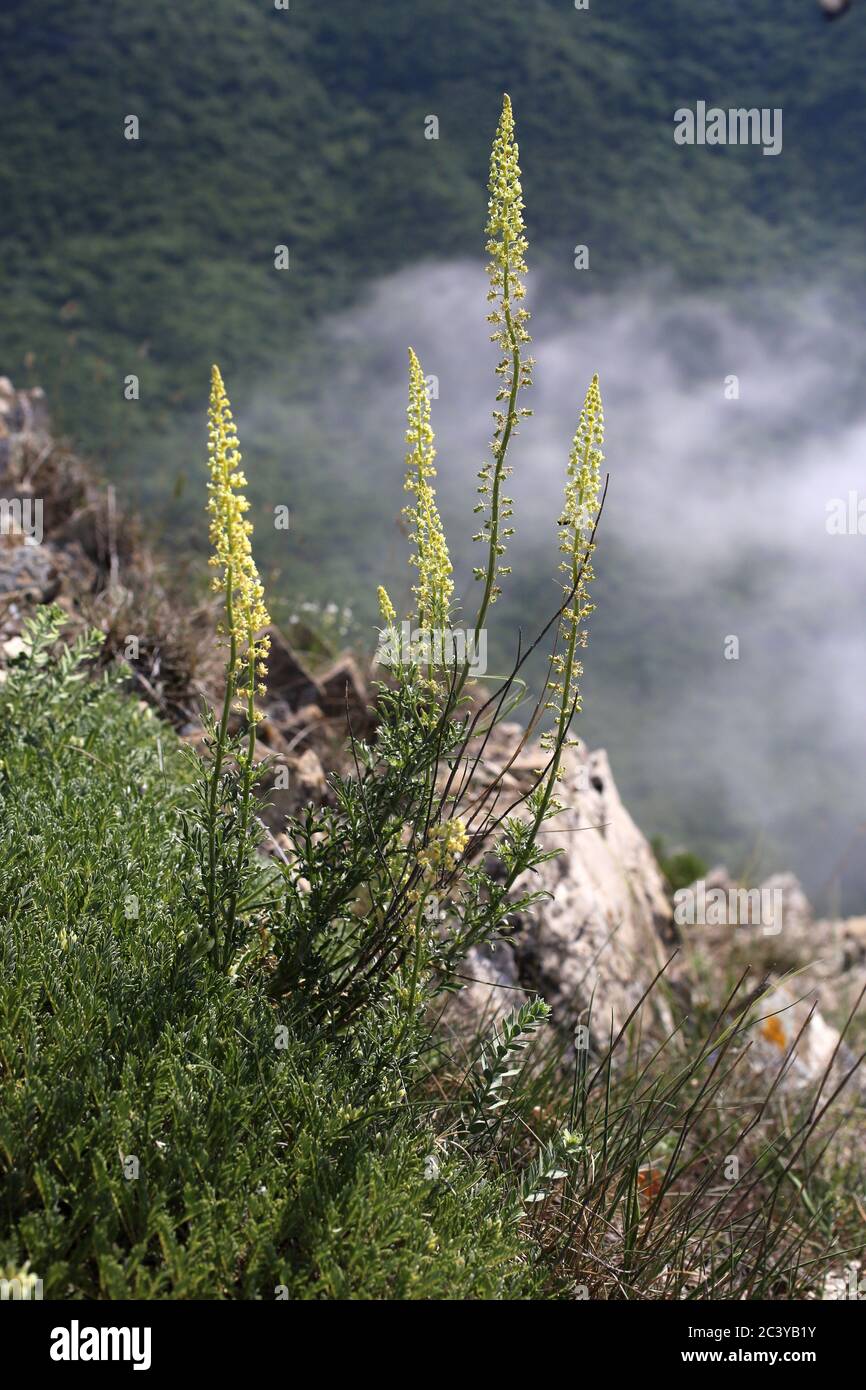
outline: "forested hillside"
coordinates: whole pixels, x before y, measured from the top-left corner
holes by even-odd
[[[287,394],[298,390],[296,351],[304,326],[323,311],[352,301],[370,278],[407,263],[479,252],[491,115],[506,88],[519,111],[529,230],[536,260],[569,271],[576,242],[592,245],[595,288],[645,267],[701,284],[731,283],[804,262],[816,277],[856,253],[866,210],[866,181],[861,176],[866,120],[856,101],[866,43],[861,17],[828,27],[810,0],[779,0],[771,6],[620,0],[578,11],[565,0],[516,5],[438,0],[420,11],[383,0],[296,0],[284,11],[265,0],[93,5],[84,0],[9,1],[0,16],[0,99],[3,109],[0,363],[19,380],[25,359],[80,442],[111,459],[128,437],[156,432],[197,399],[217,343],[228,368],[249,376],[284,362]],[[755,149],[683,150],[672,143],[672,112],[700,98],[722,104],[784,107],[784,157],[761,159]],[[122,377],[133,370],[141,375],[141,400],[136,411],[124,409]],[[274,271],[273,247],[290,247],[292,273]],[[140,139],[123,138],[127,114],[140,118]],[[424,139],[426,115],[439,117],[439,141]]]

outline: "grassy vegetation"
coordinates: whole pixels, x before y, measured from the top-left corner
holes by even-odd
[[[747,1071],[754,1010],[726,1020],[707,1005],[655,1054],[635,1021],[611,1051],[573,1053],[544,1023],[544,1007],[531,1006],[472,1060],[419,1017],[406,1033],[400,1001],[383,980],[347,1029],[337,1030],[302,989],[276,1003],[266,974],[248,957],[226,974],[181,952],[191,922],[181,886],[187,866],[177,814],[191,799],[189,769],[170,732],[106,679],[95,683],[70,656],[48,664],[38,640],[6,680],[0,741],[0,1264],[10,1273],[28,1264],[54,1298],[528,1298],[578,1296],[617,1298],[793,1297],[818,1289],[832,1250],[856,1245],[857,1155],[837,1140],[832,1159],[821,1152],[831,1119],[808,1120],[810,1097],[762,1106],[775,1078]],[[521,1046],[541,1028],[544,1041],[527,1068]],[[741,1182],[721,1176],[732,1152],[740,1156]]]
[[[189,775],[171,733],[107,682],[86,682],[71,658],[52,670],[38,644],[11,676],[2,703],[2,984],[0,988],[0,1266],[30,1265],[44,1280],[45,1297],[273,1297],[279,1284],[293,1297],[519,1297],[539,1291],[540,1275],[503,1212],[506,1182],[488,1169],[443,1154],[438,1182],[425,1177],[427,1159],[438,1143],[416,1076],[405,1072],[381,1009],[370,1009],[346,1038],[274,1008],[261,985],[199,965],[181,969],[177,954],[190,924],[182,893],[184,859],[177,812],[190,802]]]

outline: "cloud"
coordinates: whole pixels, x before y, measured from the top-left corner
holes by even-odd
[[[575,275],[573,292],[530,276],[535,385],[528,399],[535,416],[522,425],[513,454],[517,533],[508,556],[515,572],[499,610],[496,637],[510,646],[519,623],[527,632],[553,609],[557,556],[555,531],[567,455],[585,389],[594,370],[600,373],[607,422],[606,457],[612,480],[597,553],[598,603],[585,662],[586,707],[580,731],[608,747],[625,798],[648,831],[666,829],[711,853],[765,851],[766,861],[797,870],[820,899],[831,885],[837,857],[866,814],[863,791],[866,756],[866,536],[828,536],[825,523],[828,500],[866,489],[866,395],[863,391],[862,305],[831,290],[772,288],[728,304],[684,293],[663,280],[637,283],[609,295],[591,292],[591,273]],[[407,270],[374,285],[362,304],[320,330],[330,374],[309,404],[322,429],[338,438],[348,498],[361,481],[373,497],[396,497],[402,478],[406,348],[411,343],[439,387],[432,414],[437,435],[440,500],[469,613],[472,602],[471,492],[489,442],[494,355],[484,322],[486,282],[475,266],[449,262]],[[866,873],[849,866],[842,888],[846,905],[864,907]],[[374,563],[385,538],[366,530],[354,540]],[[728,635],[739,637],[739,661],[723,659]],[[738,378],[739,399],[726,399],[726,381]],[[398,502],[381,523],[390,528]]]

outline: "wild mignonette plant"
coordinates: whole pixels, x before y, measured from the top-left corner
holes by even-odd
[[[224,615],[217,632],[227,651],[224,698],[219,718],[206,704],[202,710],[207,762],[197,765],[196,808],[183,817],[186,838],[193,850],[197,867],[186,888],[197,926],[188,944],[195,954],[205,953],[223,972],[230,968],[242,943],[244,919],[254,910],[261,876],[254,868],[254,852],[260,836],[256,811],[256,729],[261,717],[255,703],[265,672],[270,639],[261,633],[270,621],[251,547],[252,526],[245,515],[249,508],[236,428],[219,367],[213,366],[209,413],[209,500],[211,564],[217,571],[211,587],[224,598]],[[232,729],[232,713],[244,716],[244,726],[239,732]]]
[[[227,650],[222,711],[203,710],[205,759],[197,762],[194,807],[181,814],[193,866],[184,888],[194,927],[185,946],[189,958],[205,957],[222,973],[236,973],[257,914],[269,944],[266,991],[291,1016],[353,1042],[372,1016],[392,1066],[401,1074],[429,1043],[423,1020],[435,995],[461,988],[461,965],[472,947],[506,939],[511,918],[543,897],[530,873],[556,852],[539,848],[538,830],[559,808],[555,788],[572,721],[580,703],[578,650],[585,644],[595,531],[601,509],[602,409],[597,377],[589,387],[569,459],[560,529],[564,599],[527,652],[518,650],[511,674],[484,697],[470,678],[469,662],[448,641],[456,614],[452,563],[435,493],[436,453],[429,397],[421,361],[409,350],[405,491],[413,579],[408,623],[423,639],[406,650],[391,597],[379,588],[387,668],[378,684],[375,735],[362,739],[348,723],[349,771],[331,775],[331,805],[307,807],[287,824],[288,855],[268,870],[257,856],[256,697],[267,657],[267,611],[253,556],[237,434],[220,372],[213,368],[209,421],[211,544],[224,613],[219,635]],[[491,156],[487,237],[491,337],[500,350],[491,455],[479,474],[477,512],[484,517],[475,539],[486,547],[485,561],[474,570],[481,587],[474,631],[481,632],[509,569],[501,563],[512,528],[512,501],[506,494],[509,447],[520,421],[531,413],[517,402],[532,377],[524,283],[527,247],[513,113],[506,95]],[[521,699],[519,673],[531,651],[552,632],[554,640],[545,687],[512,758],[550,715],[542,747],[546,758],[529,793],[503,806],[502,773],[492,779],[484,773],[485,750],[496,727]],[[503,1024],[480,1056],[462,1126],[467,1148],[480,1155],[510,1120],[503,1083],[521,1070],[511,1065],[550,1012],[536,999]],[[580,1146],[565,1130],[537,1160],[533,1192],[548,1191],[562,1155]]]
[[[297,997],[339,1029],[375,999],[391,1001],[395,1042],[412,1046],[414,1026],[437,992],[460,988],[459,967],[469,948],[507,937],[510,916],[539,900],[529,873],[552,855],[537,845],[541,823],[559,809],[554,791],[579,696],[577,650],[585,644],[591,555],[601,506],[602,409],[597,377],[589,388],[569,460],[560,530],[564,600],[528,651],[518,651],[511,674],[484,698],[471,681],[469,661],[450,638],[455,612],[451,557],[435,498],[436,454],[429,397],[420,360],[410,348],[405,489],[413,496],[404,513],[409,523],[412,608],[401,628],[422,634],[407,650],[392,598],[380,587],[381,648],[388,669],[378,687],[376,736],[368,742],[349,729],[352,775],[332,778],[334,807],[308,811],[288,828],[296,852],[284,869],[285,898],[273,938],[278,964],[269,986],[275,997]],[[501,563],[512,528],[513,503],[506,493],[509,448],[521,419],[532,413],[518,403],[532,376],[524,282],[527,248],[514,117],[506,95],[493,145],[490,169],[487,238],[491,337],[500,350],[491,455],[480,471],[476,512],[484,519],[474,539],[486,547],[485,561],[473,571],[481,587],[474,632],[482,631],[508,568]],[[502,774],[491,779],[484,772],[484,752],[495,728],[521,699],[519,674],[531,651],[553,630],[555,639],[545,690],[508,765],[552,712],[552,723],[543,746],[547,760],[528,795],[503,808]]]
[[[403,650],[394,605],[384,589],[378,590],[391,671],[379,685],[376,738],[366,742],[349,727],[352,772],[332,778],[333,806],[308,809],[286,828],[294,851],[282,868],[283,894],[268,928],[277,963],[268,987],[275,998],[303,998],[315,1013],[339,1028],[372,1001],[388,999],[395,1010],[395,1037],[406,1042],[433,993],[457,987],[457,967],[471,947],[507,936],[509,915],[539,900],[532,888],[513,893],[518,880],[551,856],[536,844],[541,823],[559,808],[553,791],[579,699],[577,650],[585,644],[591,555],[600,509],[602,410],[597,377],[592,380],[572,447],[560,524],[564,601],[532,646],[556,628],[545,695],[532,714],[515,758],[547,710],[554,718],[543,744],[548,759],[529,794],[502,810],[500,777],[484,782],[484,751],[495,727],[519,700],[518,673],[532,650],[518,653],[511,675],[484,700],[469,683],[469,660],[447,659],[454,608],[453,568],[435,494],[436,454],[430,402],[421,362],[410,348],[405,489],[413,498],[403,511],[410,528],[413,610],[408,618],[424,636],[423,650]],[[222,713],[204,709],[206,762],[198,768],[196,809],[184,815],[184,832],[196,865],[186,887],[196,928],[187,946],[195,954],[206,954],[222,972],[233,968],[253,913],[271,898],[256,856],[256,696],[267,658],[267,610],[252,552],[237,433],[219,370],[213,367],[209,421],[211,562],[218,570],[213,586],[225,599],[220,638],[228,647]],[[526,250],[518,153],[511,102],[506,95],[492,148],[487,233],[491,337],[500,350],[491,457],[478,474],[482,525],[475,538],[486,546],[486,561],[474,570],[482,587],[474,629],[481,632],[508,568],[502,565],[513,507],[504,489],[509,474],[508,451],[520,418],[531,414],[517,402],[532,376],[525,298]],[[499,861],[495,875],[483,867],[487,850]]]
[[[523,347],[531,340],[525,326],[530,314],[522,305],[526,290],[521,277],[527,273],[525,258],[528,245],[524,230],[523,204],[514,121],[510,99],[506,93],[491,155],[487,231],[489,289],[487,299],[493,305],[487,320],[494,327],[490,339],[499,345],[501,356],[495,371],[500,381],[496,400],[508,402],[505,411],[498,407],[494,414],[495,429],[491,445],[492,460],[488,460],[478,475],[480,500],[474,510],[484,516],[481,530],[474,539],[488,546],[487,563],[475,569],[475,577],[485,583],[476,625],[482,628],[490,605],[500,595],[497,578],[510,572],[498,563],[513,529],[506,524],[512,515],[512,500],[501,491],[511,471],[506,461],[510,442],[516,432],[519,418],[531,415],[529,408],[517,408],[518,392],[531,385],[533,361],[523,356]]]
[[[411,448],[407,456],[407,474],[404,489],[414,494],[415,504],[402,510],[411,528],[409,539],[417,547],[408,562],[418,569],[418,583],[413,588],[418,624],[423,629],[438,631],[448,628],[453,593],[452,566],[431,480],[436,475],[434,437],[430,422],[430,403],[421,365],[414,351],[410,347],[408,424],[406,439]],[[393,616],[389,598],[384,594],[384,617]]]

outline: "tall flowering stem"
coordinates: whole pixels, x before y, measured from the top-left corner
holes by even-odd
[[[500,346],[501,356],[496,369],[500,382],[496,400],[507,404],[494,412],[494,430],[490,458],[478,474],[480,500],[474,511],[485,515],[482,527],[473,539],[486,543],[488,551],[486,565],[475,568],[474,575],[485,584],[476,622],[476,630],[483,628],[489,608],[500,592],[497,579],[510,570],[499,563],[513,529],[507,525],[513,513],[512,500],[503,493],[503,486],[511,471],[506,462],[507,451],[521,416],[528,416],[532,411],[517,408],[518,392],[531,384],[533,359],[523,359],[522,349],[530,340],[525,324],[530,314],[521,304],[526,291],[521,277],[527,273],[525,258],[528,243],[524,234],[523,202],[511,99],[506,93],[491,155],[487,231],[489,289],[487,299],[493,306],[487,320],[494,327],[490,338]]]
[[[563,748],[577,740],[569,739],[569,727],[574,716],[581,708],[580,678],[584,670],[577,654],[587,644],[587,632],[584,623],[596,606],[589,599],[589,586],[594,577],[591,560],[594,549],[593,537],[600,504],[604,430],[603,406],[597,373],[590,383],[570,452],[563,508],[559,521],[559,550],[563,556],[559,568],[566,578],[562,585],[566,600],[560,616],[557,649],[551,657],[551,675],[548,679],[546,708],[554,714],[554,727],[542,737],[541,744],[552,756],[550,772],[538,804],[536,826],[551,811]]]
[[[254,703],[266,671],[269,637],[259,635],[270,621],[251,547],[252,524],[245,517],[250,505],[242,490],[248,485],[240,467],[241,461],[237,432],[219,367],[212,368],[209,416],[209,491],[210,538],[213,552],[209,563],[217,570],[211,588],[224,594],[225,616],[217,631],[228,648],[223,706],[216,732],[208,797],[208,852],[207,903],[209,922],[214,940],[220,935],[221,964],[227,965],[233,947],[237,909],[237,889],[247,845],[255,762],[256,727],[260,717]],[[238,847],[234,875],[224,913],[224,929],[218,933],[219,797],[229,744],[229,723],[233,706],[245,712],[247,724],[247,749],[241,760],[241,782]]]
[[[409,449],[406,456],[407,475],[404,488],[414,495],[414,504],[405,508],[403,513],[411,525],[410,541],[416,547],[408,562],[418,569],[418,581],[412,591],[415,596],[418,626],[433,631],[448,628],[453,593],[452,566],[431,480],[436,476],[434,436],[431,424],[430,399],[421,365],[414,350],[409,348],[409,392],[406,439]]]

